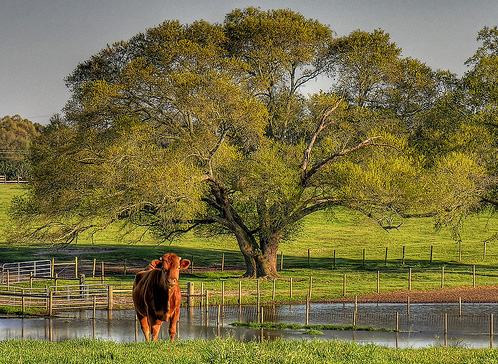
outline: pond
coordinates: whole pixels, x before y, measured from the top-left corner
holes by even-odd
[[[306,335],[304,330],[267,330],[236,328],[229,324],[236,321],[245,322],[258,320],[258,309],[254,306],[233,306],[221,307],[219,311],[217,307],[208,307],[182,308],[178,333],[180,339],[202,339],[211,340],[218,336],[224,337],[228,336],[243,341],[255,340],[293,339],[344,340],[363,344],[370,343],[392,347],[422,347],[446,345],[472,347],[476,348],[494,346],[494,338],[490,335],[491,325],[491,318],[498,310],[498,304],[463,304],[461,313],[459,304],[411,304],[408,309],[407,304],[359,304],[357,307],[356,326],[395,329],[397,312],[400,332],[322,330],[323,335]],[[96,311],[85,310],[74,312],[59,312],[54,318],[0,318],[0,340],[20,338],[51,341],[81,338],[95,338],[120,342],[131,342],[144,340],[133,310],[107,311]],[[309,324],[330,324],[349,325],[353,323],[354,304],[321,304],[313,303],[309,311]],[[306,316],[306,305],[276,305],[263,307],[264,321],[305,324]],[[160,339],[167,339],[167,328],[166,323],[161,330]],[[445,336],[445,325],[448,331]]]

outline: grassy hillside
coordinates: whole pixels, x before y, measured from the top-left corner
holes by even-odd
[[[386,251],[388,247],[388,264],[397,264],[403,260],[403,245],[405,249],[405,264],[424,265],[429,263],[432,246],[434,264],[458,262],[460,257],[459,244],[453,240],[447,230],[436,232],[432,218],[407,219],[399,230],[383,231],[375,221],[355,212],[344,209],[337,209],[333,215],[320,212],[308,217],[301,232],[294,240],[280,243],[280,250],[284,255],[284,264],[288,267],[308,266],[308,249],[310,253],[310,263],[317,268],[330,268],[335,249],[336,255],[336,264],[363,265],[363,250],[365,250],[365,259],[373,269],[378,265],[384,265]],[[152,236],[147,235],[139,242],[135,244],[140,232],[122,238],[120,230],[116,228],[96,234],[92,237],[82,236],[78,241],[78,246],[85,245],[125,249],[131,259],[141,257],[155,251],[178,250],[184,257],[195,255],[199,264],[208,264],[224,252],[227,265],[242,263],[237,245],[233,237],[207,238],[189,234],[170,245],[166,244],[157,247],[157,243]],[[486,245],[486,260],[484,260],[484,241],[494,234],[498,233],[498,217],[488,213],[481,213],[470,218],[466,221],[462,235],[461,254],[461,263],[495,265],[498,259],[498,245],[494,241]],[[24,192],[23,185],[8,184],[0,186],[0,244],[6,246],[6,232],[9,228],[7,212],[12,197]],[[0,262],[6,260],[5,254],[0,252]],[[115,259],[122,259],[118,254]],[[112,259],[111,255],[105,259]]]

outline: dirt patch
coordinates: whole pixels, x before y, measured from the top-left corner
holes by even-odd
[[[411,303],[455,303],[459,302],[459,298],[466,303],[494,303],[498,302],[498,286],[484,286],[486,287],[466,288],[458,288],[434,290],[411,291],[407,290],[358,296],[358,302],[365,303],[402,303],[407,302],[409,296]],[[332,300],[332,302],[354,302],[354,297],[348,297]]]

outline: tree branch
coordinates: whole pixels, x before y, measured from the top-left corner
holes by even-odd
[[[334,121],[326,122],[328,117],[339,107],[343,100],[342,96],[341,98],[335,105],[330,107],[326,109],[317,128],[310,141],[304,153],[303,159],[301,167],[301,179],[303,182],[306,178],[306,171],[309,163],[311,152],[318,137],[321,132],[330,125],[334,123]]]
[[[333,161],[337,159],[360,149],[364,148],[368,146],[378,146],[389,147],[397,149],[397,148],[389,144],[385,144],[375,143],[375,140],[380,138],[380,136],[375,136],[367,139],[353,147],[345,149],[339,152],[332,155],[316,164],[308,171],[304,170],[302,173],[301,182],[303,186],[307,185],[311,177]]]

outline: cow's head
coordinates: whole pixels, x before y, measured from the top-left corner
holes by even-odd
[[[172,286],[178,284],[179,274],[181,269],[187,269],[190,265],[190,261],[186,259],[183,260],[175,254],[171,253],[166,253],[160,260],[162,264],[162,269],[167,272],[167,278],[168,284]]]

